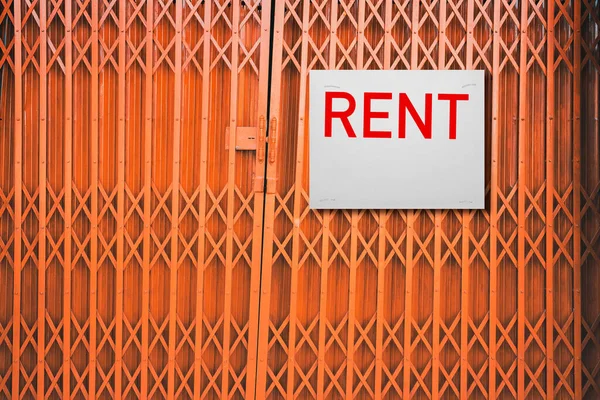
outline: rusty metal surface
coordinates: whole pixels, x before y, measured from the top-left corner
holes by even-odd
[[[600,6],[594,0],[355,0],[331,1],[153,0],[0,0],[0,398],[456,398],[525,398],[600,399]],[[308,209],[308,71],[312,69],[485,69],[487,78],[487,206],[485,211],[312,211]]]

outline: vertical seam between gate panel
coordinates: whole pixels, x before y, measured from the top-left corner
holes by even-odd
[[[259,297],[258,330],[257,339],[258,343],[256,360],[257,366],[255,397],[258,397],[258,393],[265,389],[268,365],[267,357],[269,344],[268,340],[270,320],[269,316],[270,288],[270,277],[267,272],[271,273],[271,266],[266,267],[265,262],[271,262],[272,256],[265,256],[265,252],[272,249],[273,236],[272,225],[269,221],[267,215],[274,202],[275,194],[267,194],[268,172],[268,157],[269,145],[265,143],[266,147],[263,190],[265,194],[263,198],[263,210],[261,248]],[[274,86],[280,90],[280,83],[273,79],[273,66],[276,56],[274,50],[276,48],[275,37],[278,28],[276,24],[279,11],[284,13],[283,2],[273,2],[274,7],[271,8],[270,21],[271,30],[269,37],[269,64],[267,104],[267,111],[268,117],[265,122],[266,136],[270,130],[270,122],[272,115],[277,113],[279,108],[277,104],[271,102]],[[280,29],[284,29],[283,16],[281,14],[281,25]],[[281,54],[279,54],[277,68],[280,62]],[[278,164],[276,159],[273,168]],[[280,72],[276,73],[280,78]],[[265,331],[263,339],[263,328]],[[260,353],[264,350],[264,354]]]

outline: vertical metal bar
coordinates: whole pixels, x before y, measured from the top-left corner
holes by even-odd
[[[19,397],[20,370],[21,312],[20,303],[21,297],[21,275],[22,261],[21,257],[22,239],[22,128],[23,105],[22,96],[23,91],[22,84],[22,33],[21,2],[16,0],[14,4],[15,54],[15,132],[14,139],[15,177],[15,211],[14,264],[14,295],[13,306],[14,310],[13,323],[12,358],[12,399],[17,400]]]
[[[98,267],[97,256],[97,247],[98,241],[97,237],[98,225],[98,160],[99,156],[98,143],[98,121],[99,109],[98,105],[99,95],[99,74],[98,9],[98,4],[92,4],[92,72],[91,76],[92,96],[91,102],[92,122],[92,132],[91,155],[92,159],[91,182],[92,189],[91,198],[92,207],[91,214],[92,229],[91,234],[90,289],[90,343],[89,366],[89,395],[90,399],[96,399],[96,373],[97,319],[96,315],[97,307],[97,271]]]
[[[209,114],[210,74],[211,26],[211,11],[212,1],[208,0],[205,4],[204,15],[203,54],[202,79],[202,94],[201,149],[199,211],[198,259],[196,310],[195,346],[194,349],[195,356],[194,387],[194,394],[195,398],[200,398],[202,394],[200,385],[202,366],[203,329],[204,331],[203,316],[204,280],[205,256],[206,210],[207,174],[208,120]]]
[[[227,221],[226,254],[225,292],[224,311],[223,348],[223,356],[222,391],[221,396],[226,399],[229,393],[230,349],[231,323],[231,301],[233,262],[233,233],[235,212],[234,207],[235,185],[235,135],[231,134],[229,138],[227,186]],[[233,11],[231,39],[232,43],[231,70],[230,115],[230,120],[229,124],[231,132],[235,132],[237,126],[236,117],[237,115],[239,46],[240,0],[232,0],[233,4]]]
[[[441,270],[442,266],[441,255],[441,237],[442,231],[441,227],[442,219],[442,215],[441,210],[434,210],[434,228],[433,283],[433,313],[432,317],[433,321],[432,354],[432,385],[431,390],[432,398],[436,399],[439,398],[440,350],[440,324],[442,319],[440,308]],[[445,61],[445,54],[447,37],[445,29],[446,27],[446,12],[447,0],[441,0],[439,5],[438,40],[438,58],[437,67],[442,70],[447,69]]]
[[[295,362],[296,348],[297,293],[298,283],[300,227],[299,227],[301,212],[300,202],[302,195],[302,188],[304,144],[304,124],[303,117],[305,114],[306,100],[306,96],[302,95],[299,97],[296,157],[297,162],[295,167],[293,211],[294,221],[293,226],[291,276],[291,287],[289,317],[289,332],[287,362],[287,378],[286,393],[292,399],[294,392]],[[307,68],[308,61],[309,19],[309,13],[310,1],[303,1],[302,28],[301,62],[299,93],[305,95],[306,91],[308,73]],[[269,148],[269,153],[276,149]],[[275,173],[279,172],[276,168]]]
[[[517,301],[518,299],[517,311],[518,339],[517,350],[518,354],[517,365],[517,384],[518,398],[524,398],[524,377],[525,373],[524,369],[525,329],[525,296],[524,292],[525,284],[525,254],[524,250],[525,242],[525,189],[525,168],[524,163],[525,155],[525,136],[527,132],[526,118],[528,118],[527,113],[527,47],[528,38],[527,34],[528,24],[528,0],[521,3],[521,15],[520,26],[521,30],[520,41],[519,86],[519,100],[518,149],[518,241],[518,276],[517,280],[518,284]]]
[[[488,372],[489,374],[489,396],[490,400],[496,400],[496,366],[497,362],[496,357],[497,294],[497,253],[498,219],[497,215],[498,203],[498,121],[499,95],[499,73],[500,39],[499,28],[501,23],[500,16],[500,1],[496,1],[494,4],[493,27],[494,31],[493,36],[492,97],[492,132],[491,155],[492,161],[490,187],[490,270],[490,292],[489,355],[490,359]]]
[[[581,170],[580,160],[581,156],[581,127],[580,123],[581,103],[581,1],[574,1],[574,15],[573,72],[574,76],[573,91],[573,212],[574,234],[573,238],[574,266],[573,278],[574,286],[574,339],[575,373],[575,399],[582,398],[582,334],[581,330],[582,324],[581,289]]]
[[[73,150],[73,72],[72,67],[73,63],[72,22],[72,3],[68,0],[65,4],[65,35],[66,39],[65,60],[65,84],[66,88],[65,99],[65,114],[66,118],[65,131],[65,164],[64,168],[65,178],[65,223],[64,274],[63,326],[63,378],[62,395],[64,399],[70,399],[71,358],[71,283],[72,261],[72,216]]]
[[[251,285],[249,313],[249,322],[247,372],[247,385],[246,396],[255,399],[257,367],[256,361],[258,348],[259,291],[261,274],[261,254],[263,235],[264,195],[254,190],[254,208],[253,223]],[[263,118],[265,133],[267,124],[265,116],[267,112],[269,72],[269,50],[271,46],[270,40],[271,0],[262,2],[260,34],[259,89],[258,107],[259,115],[257,119],[259,126]],[[265,168],[266,164],[264,157],[261,161],[257,155],[255,162],[255,176],[260,175],[264,177],[266,172]]]
[[[45,304],[46,270],[46,243],[47,181],[47,168],[46,164],[47,150],[47,126],[46,122],[47,106],[47,34],[46,30],[47,18],[46,1],[40,1],[40,12],[39,19],[40,33],[40,46],[39,51],[40,55],[39,76],[40,91],[39,106],[39,170],[38,174],[39,194],[39,225],[37,257],[38,273],[38,308],[37,313],[38,321],[37,335],[38,333],[37,348],[37,398],[42,400],[45,396],[45,354],[46,308]]]
[[[119,4],[119,20],[118,87],[118,135],[117,142],[118,174],[117,178],[118,182],[117,203],[117,254],[116,287],[116,302],[115,365],[115,375],[114,395],[115,399],[120,400],[122,392],[122,386],[123,356],[122,352],[123,340],[123,288],[124,284],[123,280],[124,272],[124,233],[125,193],[124,189],[125,183],[125,111],[126,107],[125,100],[126,58],[126,3],[122,0]]]
[[[460,346],[460,394],[461,400],[468,400],[468,367],[469,369],[468,354],[469,346],[468,329],[470,317],[469,308],[470,274],[470,262],[469,255],[470,239],[471,235],[469,226],[472,214],[469,210],[463,210],[462,215],[462,228],[461,239],[462,243],[461,264],[461,323]],[[474,25],[474,0],[469,0],[467,7],[467,28],[466,57],[467,57],[466,70],[473,70],[473,47],[474,39],[473,35]]]
[[[144,102],[145,111],[144,140],[144,211],[143,249],[142,306],[142,336],[141,347],[142,360],[140,386],[141,397],[145,399],[148,393],[149,349],[149,307],[150,271],[151,224],[152,216],[151,204],[152,166],[152,129],[153,95],[153,28],[154,20],[153,1],[147,0],[146,9],[145,68],[144,90],[145,94]]]
[[[378,274],[377,291],[377,302],[375,358],[375,398],[381,398],[382,387],[383,349],[384,310],[383,309],[385,282],[386,259],[387,221],[389,214],[386,210],[379,210],[378,245],[378,263],[377,270]],[[385,6],[384,35],[384,69],[391,69],[391,44],[392,36],[391,32],[392,26],[392,0],[385,0]]]
[[[318,360],[317,383],[317,399],[324,399],[325,358],[326,348],[326,329],[327,293],[329,261],[329,249],[330,223],[332,213],[328,210],[323,211],[323,235],[322,244],[321,267],[321,285],[319,302],[319,319]],[[330,58],[330,65],[335,63],[335,57],[332,62]],[[333,41],[335,35],[331,34],[331,37]],[[332,19],[334,14],[332,10]]]
[[[441,223],[442,219],[440,210],[435,210],[434,220],[435,224],[434,239],[434,270],[433,315],[433,329],[432,352],[432,386],[431,391],[433,400],[439,398],[440,352],[440,324],[441,320],[440,303],[441,271]]]
[[[546,395],[552,399],[554,395],[554,363],[553,359],[554,347],[554,298],[553,294],[554,270],[554,232],[553,227],[554,205],[554,167],[553,160],[554,156],[555,128],[553,116],[554,110],[554,48],[555,44],[554,27],[554,1],[548,1],[546,49],[547,48],[546,72],[547,76],[546,87],[546,210],[545,220],[546,260],[546,344]]]
[[[412,369],[411,360],[411,350],[412,312],[412,293],[413,257],[414,233],[414,211],[410,210],[407,214],[406,261],[405,315],[404,324],[404,345],[403,398],[408,399],[411,397],[411,373]],[[411,57],[410,64],[411,70],[417,69],[418,63],[417,57],[418,55],[418,40],[419,2],[415,0],[412,4],[411,29],[412,33],[411,38]]]
[[[323,210],[322,250],[321,255],[321,269],[320,273],[321,277],[321,286],[319,302],[319,328],[318,351],[317,390],[317,398],[322,399],[324,395],[325,363],[327,319],[326,321],[327,305],[327,293],[329,262],[329,244],[331,231],[329,225],[333,214],[328,210]],[[337,24],[337,2],[332,2],[331,6],[330,15],[329,50],[328,69],[335,69],[336,65],[337,35],[336,36]]]
[[[181,122],[181,76],[182,54],[182,3],[180,0],[176,5],[175,60],[174,115],[173,162],[173,177],[171,189],[172,200],[171,223],[171,230],[170,283],[169,337],[168,376],[168,392],[169,398],[174,398],[175,388],[175,375],[177,332],[177,311],[176,307],[177,299],[178,255],[179,211],[180,173],[180,162],[181,153],[180,144]]]
[[[347,359],[346,388],[346,399],[353,398],[354,359],[354,344],[355,322],[356,300],[356,277],[358,265],[357,258],[358,248],[358,232],[359,234],[358,224],[362,213],[356,210],[351,210],[351,235],[350,239],[351,243],[350,256],[349,287],[348,326]],[[360,0],[358,5],[357,38],[357,61],[356,65],[357,69],[363,69],[364,60],[364,45],[365,37],[364,33],[365,15],[365,0]]]

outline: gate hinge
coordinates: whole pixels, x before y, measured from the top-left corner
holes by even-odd
[[[272,164],[276,161],[277,157],[277,118],[273,117],[271,120],[269,140],[269,163]]]

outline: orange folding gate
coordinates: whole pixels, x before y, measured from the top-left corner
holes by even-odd
[[[550,398],[600,399],[600,7],[595,0],[277,0],[0,0],[0,398],[391,398]],[[315,211],[308,208],[308,73],[312,69],[482,69],[486,71],[486,210],[361,210]]]

